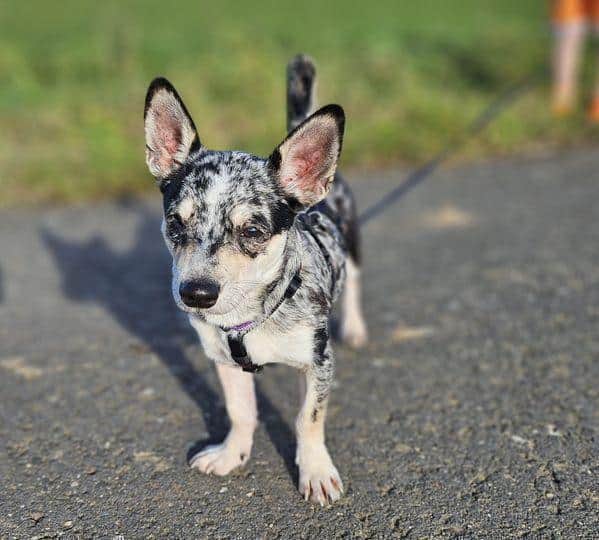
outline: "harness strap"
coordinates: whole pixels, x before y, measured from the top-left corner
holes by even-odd
[[[284,301],[293,297],[301,285],[300,268],[294,275],[280,300],[267,317],[258,323],[252,325],[246,330],[231,332],[232,328],[222,328],[227,334],[227,341],[232,359],[241,367],[243,371],[253,373],[260,373],[264,367],[253,363],[243,342],[245,336],[269,318],[277,311]],[[314,228],[320,226],[320,217],[318,212],[308,212],[297,215],[297,219],[303,229],[310,234],[321,251],[327,264],[331,269],[332,290],[334,290],[337,277],[335,274],[330,255],[327,249],[319,238]]]
[[[263,370],[263,366],[254,364],[249,355],[243,341],[244,337],[255,328],[259,325],[251,326],[247,331],[241,333],[231,334],[227,333],[227,340],[231,356],[236,363],[241,367],[243,371],[253,373],[258,373]],[[303,282],[300,276],[300,268],[294,275],[280,300],[274,308],[266,318],[262,320],[260,324],[272,316],[277,311],[284,301],[293,297]]]
[[[258,373],[262,371],[263,367],[253,363],[247,352],[243,342],[244,335],[235,337],[228,335],[227,338],[231,356],[236,363],[241,367],[243,371],[253,373]]]

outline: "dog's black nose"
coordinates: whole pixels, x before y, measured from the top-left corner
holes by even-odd
[[[183,303],[189,307],[206,309],[214,305],[217,301],[220,289],[218,284],[210,280],[204,279],[184,282],[180,285],[179,292]]]

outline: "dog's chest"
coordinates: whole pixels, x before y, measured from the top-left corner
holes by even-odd
[[[312,329],[306,326],[297,326],[291,330],[284,333],[272,331],[272,325],[268,324],[249,333],[244,337],[244,344],[249,356],[254,364],[261,365],[272,363],[283,363],[291,366],[298,367],[309,365],[312,360],[314,334]]]
[[[260,366],[271,363],[282,363],[298,368],[309,365],[313,358],[314,331],[307,326],[299,325],[286,333],[272,331],[272,325],[268,324],[253,330],[244,336],[243,343],[248,356],[254,364]],[[212,328],[204,326],[199,330],[204,348],[208,356],[219,362],[224,362],[231,365],[237,365],[231,354],[225,332]]]

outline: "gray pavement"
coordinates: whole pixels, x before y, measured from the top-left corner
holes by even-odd
[[[258,378],[261,419],[250,464],[229,478],[206,477],[186,466],[188,448],[222,436],[226,429],[223,403],[213,370],[169,295],[169,263],[158,229],[158,197],[136,202],[108,203],[44,211],[16,210],[0,212],[0,538],[60,537],[123,538],[599,538],[599,477],[599,153],[581,151],[560,155],[470,165],[438,173],[365,231],[364,295],[372,342],[362,353],[337,347],[338,373],[328,421],[328,444],[347,488],[347,496],[332,507],[323,509],[304,503],[295,488],[293,420],[297,407],[297,375],[285,367],[269,367]],[[401,174],[350,174],[362,208],[396,183]]]

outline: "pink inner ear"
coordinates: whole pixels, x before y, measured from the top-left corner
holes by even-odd
[[[163,137],[163,142],[165,150],[172,156],[177,153],[182,139],[181,131],[179,127],[173,125],[170,129],[165,131]]]
[[[287,174],[285,176],[288,182],[293,182],[302,190],[310,192],[318,191],[318,185],[326,180],[322,177],[330,166],[330,154],[332,142],[330,132],[318,126],[311,126],[292,143],[289,150]]]
[[[307,188],[317,180],[318,174],[322,172],[324,157],[324,152],[321,147],[313,145],[309,145],[299,153],[291,157],[291,166],[297,185],[302,188]]]
[[[178,151],[182,140],[182,134],[181,127],[167,114],[156,112],[155,119],[157,142],[156,146],[160,154],[159,159],[160,163],[163,168],[170,168],[174,160],[174,157]]]
[[[182,139],[181,129],[177,122],[174,121],[170,115],[159,112],[157,112],[155,116],[155,123],[157,127],[158,135],[161,140],[160,143],[160,147],[164,149],[167,153],[172,155],[177,152]]]

